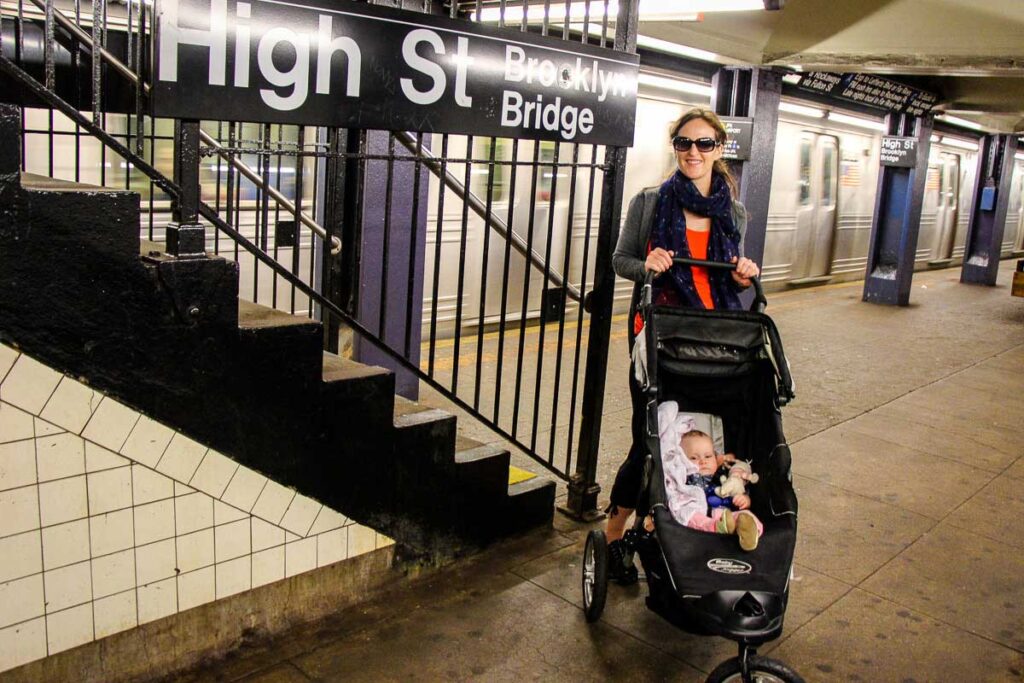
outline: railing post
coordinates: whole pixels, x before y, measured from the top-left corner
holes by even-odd
[[[200,162],[200,125],[198,120],[176,120],[175,124],[174,139],[174,181],[181,189],[181,194],[173,204],[173,221],[166,226],[166,245],[167,253],[179,257],[202,257],[205,253],[205,226],[198,221],[200,197],[199,166]]]
[[[603,516],[596,503],[601,489],[596,480],[609,345],[615,279],[611,259],[619,231],[627,149],[620,147],[607,147],[605,157],[606,171],[602,182],[601,207],[595,261],[595,280],[589,299],[590,323],[582,404],[582,411],[576,467],[568,482],[568,500],[560,511],[575,519],[592,520]],[[638,0],[619,3],[614,48],[618,51],[635,53],[638,12]]]

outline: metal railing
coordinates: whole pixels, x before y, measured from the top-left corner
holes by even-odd
[[[596,510],[596,464],[613,283],[609,258],[620,215],[625,149],[586,145],[419,133],[366,131],[218,121],[198,123],[198,143],[186,151],[176,122],[146,116],[152,8],[137,1],[118,6],[97,0],[84,15],[80,0],[60,9],[53,0],[3,0],[0,67],[27,106],[23,131],[26,170],[140,191],[142,198],[142,231],[147,239],[160,240],[167,223],[195,215],[217,229],[206,237],[207,251],[240,262],[242,298],[325,320],[325,347],[336,351],[340,329],[352,329],[358,358],[388,365],[435,390],[570,483],[570,507],[579,515]],[[613,36],[605,2],[598,32],[588,16],[560,21],[561,38],[633,52],[636,3],[622,3]],[[453,18],[481,19],[484,9],[498,9],[497,24],[506,27],[505,11],[517,7],[516,28],[549,35],[560,26],[527,18],[528,2],[450,4],[445,11]]]

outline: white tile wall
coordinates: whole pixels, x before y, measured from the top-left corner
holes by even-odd
[[[25,439],[30,439],[34,437],[33,416],[5,402],[0,402],[0,444]]]
[[[84,448],[84,442],[80,437],[66,432],[62,432],[55,435],[36,438],[36,456],[39,480],[43,482],[85,473]]]
[[[87,386],[65,375],[61,380],[53,394],[40,414],[41,418],[71,432],[80,433],[96,408],[102,396]]]
[[[135,411],[108,397],[104,397],[91,417],[82,434],[83,437],[114,452],[119,452],[139,418],[139,414]]]
[[[27,486],[6,491],[0,491],[0,537],[6,536],[34,529],[39,527],[38,487],[33,486]]]
[[[89,522],[88,518],[42,528],[42,537],[44,569],[47,570],[90,559]]]
[[[38,415],[61,379],[60,374],[22,353],[7,374],[0,389],[0,399],[12,404],[34,415]]]
[[[122,455],[134,461],[150,467],[155,467],[161,458],[173,435],[173,430],[145,416],[141,416],[120,451]]]
[[[200,605],[374,550],[391,541],[326,507],[164,426],[73,379],[53,371],[9,347],[0,344],[0,671]]]
[[[32,484],[37,481],[35,442],[30,439],[0,444],[0,490],[7,490]],[[28,428],[31,430],[31,423]]]
[[[85,519],[88,515],[86,477],[82,475],[43,483],[38,487],[41,525],[45,527],[78,519]]]
[[[48,615],[46,619],[47,625],[47,636],[49,653],[54,654],[88,642],[94,639],[93,622],[93,608],[90,602],[70,609]]]
[[[90,473],[87,478],[89,513],[95,515],[131,507],[133,502],[132,479],[132,467],[123,466]]]
[[[47,650],[45,623],[44,617],[20,623],[0,630],[0,670],[5,670],[46,656]]]
[[[251,588],[251,556],[247,555],[230,561],[220,563],[216,565],[216,595],[218,599],[246,591]]]
[[[96,600],[93,605],[96,638],[101,638],[136,626],[138,622],[138,611],[136,603],[136,593],[133,589]]]
[[[50,613],[91,601],[93,597],[92,590],[91,563],[87,561],[44,572],[44,587],[46,599],[46,612]]]
[[[156,468],[160,472],[180,482],[189,482],[195,473],[207,450],[205,447],[179,433],[175,433]]]
[[[0,565],[0,583],[28,576],[42,571],[41,531],[35,530],[26,533],[0,538],[0,558],[4,558]]]

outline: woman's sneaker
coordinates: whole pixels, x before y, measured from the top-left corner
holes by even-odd
[[[627,559],[628,555],[624,543],[619,539],[608,544],[609,580],[613,581],[621,585],[632,585],[638,581],[638,569],[630,562],[627,566]]]

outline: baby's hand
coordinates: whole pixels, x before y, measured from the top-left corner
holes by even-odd
[[[736,508],[740,510],[745,510],[750,508],[751,502],[749,496],[746,494],[740,494],[733,496],[732,503]]]

